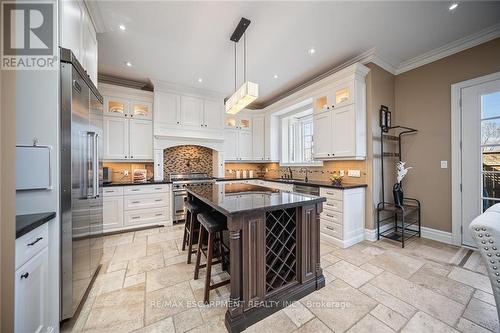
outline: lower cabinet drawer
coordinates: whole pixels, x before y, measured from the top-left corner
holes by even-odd
[[[118,196],[122,196],[124,192],[123,189],[123,187],[104,187],[103,190],[103,196],[106,197]]]
[[[323,219],[342,225],[342,214],[343,213],[334,211],[326,210],[322,210],[324,211],[320,214],[320,218]]]
[[[320,188],[320,196],[326,197],[328,199],[342,200],[342,190],[337,189],[325,188]]]
[[[168,219],[168,208],[164,207],[166,208],[145,209],[130,211],[124,211],[124,225],[127,226],[139,225],[153,223],[161,222]]]
[[[142,194],[144,195],[124,196],[124,210],[131,210],[151,208],[155,208],[164,207],[168,205],[168,194]]]
[[[48,246],[48,223],[45,223],[17,239],[16,238],[15,245],[15,265],[16,269],[25,263],[31,258],[41,251],[43,248]]]
[[[158,184],[156,185],[143,185],[125,186],[124,191],[124,195],[149,194],[156,193],[167,193],[169,190],[169,185],[167,184]]]
[[[324,233],[325,234],[332,236],[338,239],[343,239],[343,234],[342,225],[326,220],[322,219],[320,221],[320,231]]]
[[[332,199],[327,199],[327,200],[323,205],[323,209],[326,210],[340,212],[344,211],[343,210],[343,202],[338,200]]]

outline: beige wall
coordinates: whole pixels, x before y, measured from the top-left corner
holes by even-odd
[[[15,71],[0,71],[0,181],[0,284],[0,332],[13,332],[14,306],[14,264],[15,242],[15,149],[16,128],[15,123],[16,119],[15,108]]]
[[[422,222],[423,226],[451,232],[452,228],[451,215],[451,104],[451,84],[500,71],[500,38],[396,76],[395,87],[397,121],[402,125],[406,125],[418,129],[419,133],[405,140],[403,158],[412,167],[404,183],[405,196],[417,197],[422,202]],[[440,168],[440,160],[447,160],[449,168],[444,170]]]
[[[395,97],[394,93],[395,83],[395,76],[372,63],[366,65],[371,69],[366,78],[367,97],[367,180],[368,188],[366,192],[366,202],[365,223],[366,229],[371,229],[375,228],[376,216],[376,204],[381,201],[381,173],[379,112],[381,105],[387,106],[391,112],[393,122],[397,119],[394,107],[395,103]],[[395,160],[392,158],[385,158],[384,163],[385,187],[385,201],[392,201],[392,186],[395,180]],[[395,147],[383,147],[387,151],[393,151]]]

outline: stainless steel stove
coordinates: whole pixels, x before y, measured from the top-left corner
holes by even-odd
[[[187,198],[187,193],[186,186],[193,186],[210,184],[216,181],[206,173],[172,173],[170,176],[170,181],[172,181],[172,186],[174,201],[174,205],[173,222],[175,223],[185,219],[186,217],[186,211],[185,202]]]

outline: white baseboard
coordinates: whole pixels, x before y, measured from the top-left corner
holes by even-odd
[[[341,240],[326,234],[322,233],[321,232],[320,237],[321,239],[331,243],[336,246],[342,248],[347,248],[355,244],[363,241],[363,234],[361,234],[355,237],[351,238],[347,240]]]
[[[452,233],[426,227],[421,227],[421,237],[424,238],[433,240],[448,244],[453,244],[452,237]],[[374,229],[365,229],[365,240],[372,241],[377,241],[377,228]],[[393,225],[389,223],[381,226],[381,232],[388,230]]]
[[[421,227],[421,237],[437,241],[448,244],[453,244],[452,235],[452,233],[426,227]]]
[[[364,233],[365,235],[365,240],[372,241],[377,241],[377,228],[373,229],[365,229]],[[383,232],[387,230],[392,227],[392,223],[387,223],[389,224],[385,224],[380,227],[381,232]]]

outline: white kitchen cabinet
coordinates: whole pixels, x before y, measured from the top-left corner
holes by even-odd
[[[104,139],[104,147],[103,158],[111,160],[120,160],[129,158],[129,119],[105,116],[103,117],[104,127],[103,133]]]
[[[124,218],[123,211],[123,191],[121,195],[115,196],[109,196],[104,193],[103,202],[103,231],[114,230],[119,229],[123,227]]]
[[[265,160],[265,142],[266,138],[265,133],[265,116],[253,116],[252,138],[253,160]]]
[[[154,97],[155,101],[154,106],[155,107],[154,118],[155,127],[164,126],[175,126],[180,125],[180,115],[181,111],[180,106],[180,96],[176,94],[158,91],[155,91]]]
[[[333,151],[332,144],[332,112],[324,112],[322,113],[313,115],[314,139],[314,159],[321,159],[330,157]]]
[[[153,137],[152,122],[147,120],[129,119],[105,116],[104,119],[104,151],[103,155],[105,160],[153,160]]]
[[[15,273],[15,332],[41,332],[47,330],[48,318],[48,247],[45,248],[19,268]]]
[[[212,96],[198,95],[192,92],[183,93],[181,90],[169,88],[162,91],[162,84],[158,83],[159,89],[155,83],[154,102],[154,136],[159,137],[177,137],[201,139],[220,140],[224,139],[221,130],[223,127],[223,99]]]
[[[153,159],[153,135],[152,122],[147,120],[143,120],[131,119],[129,122],[129,151],[130,159],[143,160],[149,160]]]
[[[108,116],[119,117],[123,118],[128,116],[129,110],[128,112],[129,102],[124,98],[112,96],[104,96],[104,105],[103,112],[104,116]]]
[[[250,131],[238,129],[224,129],[224,152],[226,161],[236,161],[251,160],[253,159],[252,138],[252,132]]]
[[[321,238],[341,248],[346,248],[364,240],[365,213],[365,188],[338,189],[326,188],[320,187],[320,196],[325,197],[326,201],[323,205],[323,210],[320,216],[320,226]]]
[[[171,206],[171,186],[168,184],[139,185],[118,187],[105,187],[103,193],[104,197],[103,200],[104,204],[103,208],[104,222],[103,230],[106,232],[113,232],[138,227],[143,227],[153,224],[172,225]]]
[[[204,107],[202,99],[193,97],[185,96],[181,96],[181,123],[183,126],[194,127],[204,127],[203,120],[204,120],[203,111]]]
[[[245,115],[240,114],[236,115],[227,115],[225,118],[225,127],[230,129],[251,130],[252,130],[252,117],[248,115]]]
[[[218,102],[208,100],[204,100],[204,121],[203,123],[206,128],[215,129],[222,129],[223,125],[223,105]]]
[[[152,120],[153,110],[153,108],[152,103],[144,101],[133,100],[129,102],[129,108],[128,112],[130,117],[135,119]]]
[[[60,46],[70,49],[76,57],[82,66],[87,72],[94,84],[97,85],[97,60],[98,54],[96,32],[86,6],[83,0],[64,0],[59,2],[59,20]]]
[[[366,90],[365,77],[369,69],[360,64],[355,64],[344,71],[344,76],[330,85],[327,90],[320,93],[313,98],[313,105],[314,113],[313,117],[314,127],[314,159],[323,160],[346,159],[366,159]]]
[[[227,129],[225,130],[224,131],[224,156],[226,160],[235,160],[239,159],[238,142],[239,131],[235,129]]]
[[[239,134],[238,140],[239,156],[240,160],[251,160],[253,159],[252,136],[252,132],[248,131],[240,131]]]
[[[333,131],[332,129],[333,138],[332,140],[334,157],[349,157],[356,156],[356,118],[354,105],[349,105],[338,108],[335,108],[331,113],[333,116],[332,125]]]
[[[49,280],[48,271],[49,267],[48,254],[48,224],[44,224],[17,239],[16,238],[15,279],[14,291],[15,303],[15,307],[14,332],[41,332],[50,331],[49,322]]]

